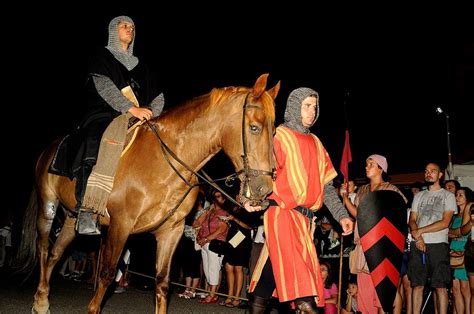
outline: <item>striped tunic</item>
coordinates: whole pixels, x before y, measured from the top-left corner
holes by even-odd
[[[318,138],[312,134],[303,134],[292,130],[284,126],[278,126],[274,141],[277,177],[273,185],[273,193],[269,198],[275,200],[278,205],[269,207],[264,216],[265,244],[252,277],[250,285],[250,293],[255,289],[266,261],[270,257],[276,283],[276,290],[273,294],[282,302],[289,301],[308,296],[315,296],[318,306],[324,305],[323,290],[323,284],[318,259],[313,241],[313,233],[311,229],[311,223],[307,217],[292,209],[298,206],[310,208],[315,211],[322,206],[324,198],[324,185],[331,181],[337,174],[331,162],[329,155]]]

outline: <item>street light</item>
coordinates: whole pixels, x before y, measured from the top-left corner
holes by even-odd
[[[447,168],[448,175],[448,179],[452,179],[453,173],[452,155],[451,153],[450,134],[449,120],[449,116],[439,105],[436,109],[436,113],[439,114],[444,114],[444,115],[446,119],[447,142],[448,156],[448,170]]]

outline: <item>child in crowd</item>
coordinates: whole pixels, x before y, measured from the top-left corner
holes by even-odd
[[[347,299],[345,308],[343,308],[341,312],[342,314],[359,313],[361,313],[357,311],[357,300],[358,288],[356,280],[355,281],[349,282],[347,292]]]
[[[324,262],[320,264],[320,268],[324,285],[324,297],[325,301],[324,312],[326,314],[338,314],[337,308],[338,296],[338,290],[336,285],[333,281],[332,276],[331,267],[329,263]]]

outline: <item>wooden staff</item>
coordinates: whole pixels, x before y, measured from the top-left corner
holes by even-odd
[[[338,314],[342,313],[341,312],[341,300],[342,280],[342,276],[343,256],[343,238],[344,238],[341,234],[340,239],[340,256],[339,271],[338,290],[338,298],[337,302]]]

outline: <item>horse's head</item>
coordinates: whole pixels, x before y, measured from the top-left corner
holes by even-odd
[[[271,90],[266,90],[268,73],[259,77],[252,88],[226,88],[227,93],[231,93],[228,100],[236,103],[231,106],[227,106],[227,118],[221,144],[227,156],[232,160],[241,181],[240,196],[257,204],[265,198],[272,190],[272,182],[274,171],[273,140],[275,113],[275,99],[281,86],[279,81]]]

